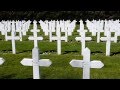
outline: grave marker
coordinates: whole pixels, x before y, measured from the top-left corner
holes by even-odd
[[[73,59],[70,63],[70,64],[72,67],[76,67],[83,68],[83,79],[90,79],[90,68],[101,68],[105,65],[100,61],[94,60],[95,61],[90,61],[90,51],[87,47],[86,49],[85,47],[83,55],[83,60],[75,60]]]
[[[16,54],[16,51],[15,40],[19,40],[21,38],[19,36],[15,36],[15,32],[16,34],[15,29],[15,24],[13,20],[12,22],[12,27],[11,36],[7,36],[6,38],[7,40],[11,40],[12,44],[12,53],[15,54]]]
[[[81,37],[76,37],[76,39],[75,37],[76,41],[81,41],[81,47],[82,45],[81,50],[81,55],[83,55],[83,52],[85,48],[85,41],[89,41],[93,39],[91,37],[87,37],[86,38],[85,33],[87,31],[83,30],[81,31],[80,32]]]
[[[37,29],[37,24],[36,26],[37,22],[35,21],[33,22],[34,24],[33,30],[30,31],[33,32],[33,36],[29,36],[28,39],[30,40],[34,40],[34,47],[38,47],[38,40],[43,40],[43,37],[37,37],[37,32],[41,32]]]
[[[67,38],[62,36],[61,38],[61,34],[59,26],[58,28],[57,26],[56,33],[57,36],[51,37],[51,40],[57,40],[57,52],[59,56],[61,53],[61,40],[67,40],[65,39]]]
[[[32,59],[26,58],[23,59],[20,63],[25,66],[33,66],[33,79],[40,79],[40,77],[39,66],[43,66],[48,67],[53,63],[48,59],[39,59],[39,49],[36,47],[32,49]]]
[[[106,41],[106,56],[110,56],[110,51],[111,41],[115,41],[115,37],[111,37],[111,32],[110,31],[106,31],[107,36],[105,37],[101,37],[100,40],[102,41]]]

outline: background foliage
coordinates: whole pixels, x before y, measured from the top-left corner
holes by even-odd
[[[71,20],[75,20],[79,21],[81,19],[85,20],[88,19],[90,20],[95,19],[119,19],[120,17],[120,11],[0,11],[0,20],[24,20],[24,19],[27,20],[35,20],[33,19],[40,20],[54,20],[52,19],[57,20],[61,20],[59,19],[63,20],[62,19],[66,20],[70,19]]]

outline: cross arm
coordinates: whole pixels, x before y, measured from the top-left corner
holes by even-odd
[[[43,40],[43,37],[37,37],[29,36],[28,39],[31,40],[35,40],[35,39],[39,40]]]
[[[14,38],[12,36],[7,36],[6,40],[7,39],[8,40],[12,40]],[[17,40],[21,39],[20,38],[19,36],[15,36],[14,39]]]
[[[33,63],[35,63],[39,65],[40,66],[46,66],[47,67],[51,65],[53,63],[48,59],[40,59],[38,63],[33,61],[33,59],[25,58],[20,62],[20,63],[25,66],[33,66]]]
[[[80,37],[76,37],[75,40],[77,41],[81,41],[82,38]]]
[[[76,60],[74,59],[70,61],[72,62],[68,63],[73,67],[81,67],[82,69],[83,65],[83,60]]]
[[[90,62],[91,66],[90,64],[91,68],[101,68],[105,65],[100,61],[96,60]]]

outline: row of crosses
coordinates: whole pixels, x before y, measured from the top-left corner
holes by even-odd
[[[75,29],[75,25],[76,21],[71,22],[69,21],[64,22],[66,21],[52,21],[50,22],[46,21],[47,25],[51,26],[51,28],[49,28],[49,30],[45,28],[46,23],[45,25],[44,22],[40,21],[39,23],[44,26],[43,28],[42,26],[44,33],[45,31],[46,35],[49,35],[50,43],[53,40],[57,40],[57,54],[60,55],[61,53],[61,42],[63,39],[66,43],[68,40],[68,36],[72,35],[71,32],[72,34],[74,27]],[[112,30],[106,26],[110,24],[107,24],[107,21],[105,21],[105,25],[106,25],[105,29],[104,34],[106,37],[100,37],[100,33],[102,29],[103,32],[102,28],[99,29],[95,28],[93,22],[95,23],[96,27],[99,26],[99,23],[96,21],[91,22],[87,20],[87,25],[89,29],[92,33],[94,35],[96,35],[96,31],[97,33],[97,42],[100,42],[100,40],[102,41],[106,41],[106,56],[110,56],[110,49],[111,41],[117,42],[117,36],[120,35],[119,30],[118,32],[118,28],[117,27],[117,32],[115,33],[115,37],[111,37],[111,34]],[[7,29],[7,31],[2,30],[1,34],[5,34],[5,37],[6,41],[11,40],[12,44],[12,50],[13,54],[16,54],[16,51],[15,40],[19,40],[22,41],[22,35],[26,35],[26,31],[28,31],[30,25],[30,21],[25,22],[24,20],[23,24],[24,22],[23,26],[27,28],[26,29],[24,28],[18,28],[23,25],[20,25],[22,24],[16,23],[16,28],[14,22],[16,21],[12,21],[11,24],[11,36],[9,36],[8,37],[7,32],[10,31],[10,27],[8,29],[7,26],[6,27]],[[76,37],[75,40],[77,41],[81,41],[81,55],[84,55],[82,54],[84,49],[85,49],[85,41],[90,41],[93,39],[90,37],[86,37],[85,33],[86,35],[87,30],[84,29],[84,25],[82,20],[80,20],[80,29],[78,30],[77,31],[81,37]],[[33,29],[30,31],[33,32],[33,36],[29,36],[28,39],[30,40],[34,40],[34,47],[38,47],[38,40],[43,40],[43,37],[37,36],[37,33],[41,31],[37,28],[37,21],[33,21]],[[65,36],[61,36],[61,32],[65,31],[63,32],[65,32]],[[56,30],[56,36],[54,36],[53,37],[52,32],[55,32]],[[19,36],[16,36],[16,32],[18,31],[19,32]],[[99,20],[100,24],[101,25],[103,24],[102,20],[101,23]],[[10,25],[10,23],[9,21],[6,25]],[[4,23],[4,24],[7,22],[1,22]],[[1,26],[2,24],[0,22],[0,24]],[[113,29],[115,29],[114,27]],[[118,26],[118,23],[117,24]],[[47,33],[46,32],[47,30]]]
[[[82,48],[81,46],[82,50],[81,48],[82,52],[81,50],[81,55],[83,55],[83,51],[85,48],[85,41],[90,41],[93,39],[90,37],[86,37],[86,34],[87,30],[84,30],[84,24],[81,24],[84,22],[80,21],[81,22],[80,27],[81,27],[80,30],[77,30],[81,36],[82,37],[78,37],[74,38],[77,40],[75,41],[81,41],[81,44]],[[50,36],[51,40],[57,40],[57,54],[60,55],[61,53],[61,42],[62,40],[66,40],[68,38],[64,36],[65,37],[61,36],[61,31],[59,27],[58,29],[58,25],[56,31],[56,36],[52,36],[52,34],[50,34],[51,38]],[[30,31],[33,32],[34,37],[33,35],[31,38],[31,36],[27,39],[32,40],[34,40],[34,47],[37,47],[38,46],[37,42],[38,43],[37,41],[39,40],[43,40],[43,37],[37,37],[37,32],[39,32],[39,30],[37,28],[36,23],[38,22],[34,22],[34,29]],[[100,39],[103,41],[107,41],[106,44],[106,56],[109,56],[110,54],[110,44],[112,40],[111,38],[111,34],[109,31],[107,34],[107,37],[101,37]],[[113,39],[114,41],[114,38]]]

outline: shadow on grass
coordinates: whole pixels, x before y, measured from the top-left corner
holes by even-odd
[[[102,53],[104,52],[98,51],[94,51],[96,52],[91,52],[91,54]]]
[[[18,54],[28,52],[32,52],[32,50],[22,50],[24,51],[19,51],[15,53]]]
[[[4,50],[0,51],[3,53],[12,53],[12,50]]]
[[[55,50],[49,50],[42,52],[41,50],[40,54],[47,53],[53,53],[57,51]]]
[[[120,54],[120,52],[111,52],[110,56],[114,56],[115,55]]]
[[[64,51],[63,54],[74,53],[78,53],[78,51],[76,50],[72,51]]]
[[[28,79],[34,79],[32,78],[25,78]]]
[[[15,74],[11,74],[9,75],[5,75],[0,77],[0,79],[11,79],[17,75]]]

